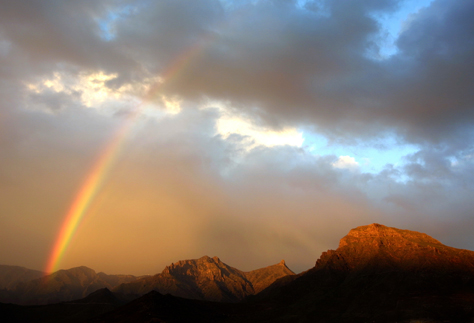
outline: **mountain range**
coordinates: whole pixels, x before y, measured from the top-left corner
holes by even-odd
[[[243,272],[224,263],[217,257],[204,256],[198,259],[180,261],[165,268],[162,273],[151,276],[136,277],[131,275],[108,275],[102,272],[98,273],[87,267],[83,266],[65,270],[61,270],[49,275],[19,267],[11,266],[2,266],[6,275],[0,279],[5,282],[3,291],[0,295],[0,301],[26,305],[41,305],[76,300],[84,297],[100,289],[106,288],[120,295],[120,299],[127,300],[133,300],[153,290],[162,293],[187,298],[223,302],[237,302],[250,295],[254,295],[267,287],[279,278],[294,274],[283,261],[278,264],[248,272]],[[30,280],[25,279],[29,274],[32,278],[42,274],[42,277]]]
[[[108,275],[102,272],[98,273],[91,269],[83,266],[65,270],[60,270],[54,273],[37,278],[29,281],[19,280],[11,284],[9,288],[5,288],[0,296],[2,302],[8,302],[25,305],[36,305],[49,304],[73,300],[82,298],[99,289],[104,288],[112,289],[120,284],[133,281],[138,278],[131,275]]]
[[[278,264],[249,272],[243,272],[225,264],[216,257],[211,258],[206,256],[198,259],[181,261],[168,266],[159,274],[122,282],[110,288],[99,289],[82,300],[63,303],[64,307],[59,312],[57,304],[34,307],[0,303],[0,314],[7,318],[6,322],[21,322],[33,317],[40,322],[68,321],[79,322],[288,322],[474,322],[474,252],[445,246],[430,236],[418,232],[388,227],[378,224],[354,228],[340,240],[338,249],[325,251],[311,269],[297,275],[293,274],[283,261]],[[16,286],[25,286],[45,278],[20,283]],[[82,282],[95,281],[83,278]]]
[[[169,294],[186,298],[223,302],[236,302],[241,300],[250,295],[257,294],[278,279],[294,273],[288,268],[283,260],[278,264],[248,272],[244,272],[229,266],[221,261],[218,257],[212,257],[205,256],[198,259],[180,261],[171,265],[166,267],[161,273],[151,277],[146,277],[127,284],[122,284],[113,291],[126,295],[133,295],[131,296],[143,295],[153,290],[163,294]]]

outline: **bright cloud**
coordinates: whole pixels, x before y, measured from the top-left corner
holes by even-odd
[[[166,108],[167,112],[174,115],[175,114],[177,114],[181,112],[181,100],[180,100],[177,98],[169,98],[163,95],[161,98],[161,99],[163,103]]]
[[[217,133],[221,135],[223,138],[227,138],[233,134],[242,136],[247,149],[250,150],[259,145],[269,147],[288,145],[291,146],[301,147],[304,141],[303,134],[294,128],[288,128],[281,131],[277,131],[259,126],[250,120],[240,117],[226,115],[217,120],[216,125]]]
[[[355,169],[359,167],[359,164],[353,157],[349,156],[339,156],[338,160],[337,161],[332,163],[332,165],[333,167],[343,169],[343,168],[348,169]]]
[[[115,73],[107,74],[102,71],[94,72],[81,72],[77,75],[65,72],[54,72],[52,77],[44,78],[36,82],[26,83],[26,87],[30,92],[41,95],[50,92],[67,95],[72,98],[79,97],[79,103],[88,108],[111,108],[112,112],[119,107],[125,106],[132,108],[138,105],[144,99],[146,94],[150,89],[152,85],[158,82],[158,78],[145,78],[140,82],[126,83],[117,88],[112,88],[107,86],[107,82],[117,79],[118,75]],[[179,101],[164,98],[163,103],[168,111],[172,113],[178,113],[180,109],[179,106]]]

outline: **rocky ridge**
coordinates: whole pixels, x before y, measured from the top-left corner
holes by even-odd
[[[278,264],[248,272],[243,272],[224,263],[217,257],[212,258],[205,256],[198,259],[187,260],[183,260],[166,267],[161,273],[151,277],[146,277],[131,283],[121,285],[113,290],[126,295],[140,296],[154,290],[162,294],[169,294],[180,297],[203,300],[226,302],[236,302],[241,300],[247,296],[256,294],[270,285],[276,280],[285,276],[294,274],[286,265],[283,260]]]
[[[348,271],[361,270],[371,268],[389,268],[409,271],[416,270],[436,271],[443,270],[451,271],[456,270],[466,271],[474,273],[474,252],[446,246],[424,233],[388,227],[375,223],[370,225],[358,227],[351,230],[346,236],[341,239],[337,250],[329,250],[323,253],[316,263],[315,268],[329,268]]]

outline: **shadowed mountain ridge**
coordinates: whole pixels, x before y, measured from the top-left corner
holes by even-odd
[[[34,270],[23,267],[18,266],[0,265],[0,289],[12,290],[18,283],[30,281],[41,277],[45,275],[45,273],[37,270]]]
[[[60,270],[44,277],[26,282],[22,282],[16,285],[12,292],[13,298],[7,301],[25,305],[34,305],[49,304],[80,299],[97,290],[104,288],[112,289],[122,283],[134,281],[137,277],[130,275],[108,275],[102,272],[98,273],[88,267],[82,266],[64,270]]]

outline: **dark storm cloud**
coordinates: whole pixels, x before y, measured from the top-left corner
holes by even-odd
[[[111,43],[103,41],[100,36],[100,20],[105,19],[109,11],[114,9],[118,2],[114,1],[37,1],[33,0],[25,1],[16,1],[4,0],[0,13],[0,38],[10,44],[3,58],[9,68],[3,68],[12,78],[19,77],[26,78],[32,75],[40,75],[56,70],[60,70],[66,65],[74,66],[85,69],[99,69],[110,72],[120,69],[126,76],[137,63],[128,58]]]
[[[378,60],[373,58],[379,49],[376,41],[382,26],[374,18],[376,14],[389,14],[398,8],[396,1],[330,1],[306,4],[306,10],[291,1],[262,1],[243,5],[223,13],[217,1],[201,2],[201,11],[187,9],[183,1],[173,2],[163,1],[141,11],[129,19],[142,21],[132,29],[125,24],[119,27],[117,42],[129,43],[131,48],[141,48],[149,57],[157,57],[167,62],[174,54],[206,39],[210,39],[199,56],[194,59],[180,77],[166,86],[164,90],[190,98],[204,96],[230,100],[236,106],[251,112],[250,107],[257,108],[261,117],[274,124],[316,124],[321,131],[333,136],[358,136],[366,138],[389,131],[416,143],[454,143],[465,149],[467,143],[458,141],[459,136],[471,136],[473,91],[472,68],[473,45],[471,32],[473,4],[463,1],[437,1],[411,18],[397,42],[399,52],[386,59]]]
[[[107,84],[112,88],[147,75],[158,76],[176,63],[177,58],[196,47],[200,48],[161,90],[166,93],[193,99],[205,97],[225,100],[274,126],[310,124],[333,138],[367,138],[393,132],[410,142],[435,144],[450,143],[465,149],[467,144],[457,138],[472,135],[474,92],[472,88],[474,71],[472,60],[474,49],[471,32],[474,26],[471,17],[474,5],[465,1],[436,1],[410,18],[397,42],[398,52],[387,59],[375,59],[380,48],[377,39],[383,31],[375,16],[396,12],[398,1],[309,1],[302,7],[295,1],[257,1],[231,5],[215,0],[191,1],[105,1],[30,1],[26,2],[4,1],[0,22],[2,36],[12,43],[11,58],[5,62],[25,73],[50,71],[51,64],[66,63],[90,69],[102,69],[109,73],[118,73],[118,77]],[[108,42],[102,36],[104,26],[112,31]]]
[[[224,13],[219,1],[213,0],[187,1],[167,1],[147,1],[137,2],[131,1],[130,5],[134,8],[130,14],[117,19],[115,28],[116,38],[114,42],[124,52],[135,59],[153,72],[157,74],[170,67],[177,58],[210,34],[214,26],[224,19]]]
[[[295,2],[261,1],[256,4],[244,6],[229,14],[229,21],[221,25],[218,35],[205,51],[205,55],[197,62],[174,84],[169,87],[177,92],[192,95],[209,95],[224,99],[232,99],[236,104],[253,105],[262,108],[267,117],[271,116],[281,122],[300,122],[304,119],[309,119],[311,123],[317,122],[320,127],[331,121],[331,127],[353,114],[353,103],[359,90],[351,90],[352,83],[356,84],[376,67],[373,62],[365,58],[367,48],[371,43],[370,38],[379,30],[376,21],[368,16],[368,12],[389,7],[390,2],[378,2],[374,9],[369,2],[361,2],[359,6],[354,6],[337,1],[326,3],[322,13],[310,11],[296,7]]]
[[[421,141],[426,140],[437,143],[448,142],[464,147],[470,144],[459,142],[461,138],[472,138],[472,130],[474,111],[474,93],[473,89],[474,79],[474,64],[472,58],[474,54],[474,43],[471,31],[474,27],[474,23],[471,18],[474,11],[474,4],[466,1],[435,1],[430,7],[420,12],[410,23],[397,42],[400,53],[387,63],[395,80],[392,92],[388,97],[392,110],[387,114],[387,118],[393,118],[401,128],[405,128],[409,135]]]

